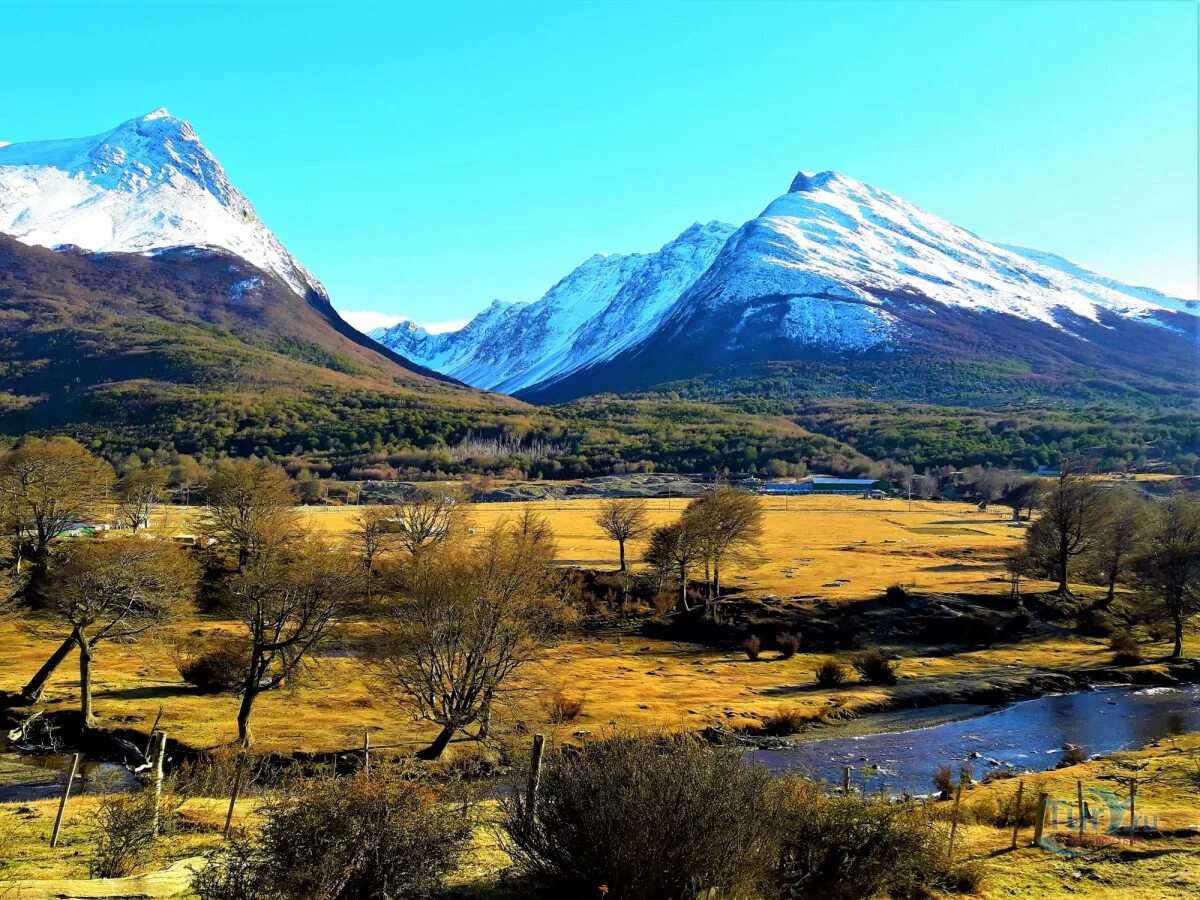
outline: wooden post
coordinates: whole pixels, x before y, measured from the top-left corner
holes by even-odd
[[[157,837],[160,827],[160,820],[165,751],[167,740],[167,735],[165,731],[157,731],[158,742],[153,765],[153,776],[155,796],[153,827],[153,834]]]
[[[1134,843],[1137,819],[1136,818],[1136,804],[1137,778],[1130,779],[1130,843]]]
[[[1018,789],[1015,800],[1014,822],[1010,849],[1014,850],[1017,848],[1018,834],[1021,822],[1023,790],[1024,786],[1024,782],[1020,781],[1018,785]]]
[[[1040,846],[1042,838],[1049,797],[1048,792],[1043,791],[1039,793],[1037,811],[1034,826],[1034,845]]]
[[[961,798],[963,787],[963,779],[960,778],[956,789],[952,814],[952,823],[949,838],[948,857],[952,862],[954,845],[958,823]]]
[[[544,748],[544,734],[538,733],[533,736],[527,799],[527,815],[531,823],[534,817],[537,792],[540,784],[540,772]]]
[[[147,762],[151,762],[151,753],[154,742],[154,735],[157,730],[160,723],[164,707],[160,705],[153,724],[148,736],[144,757]]]
[[[1083,798],[1082,781],[1077,779],[1078,824],[1078,834],[1081,842],[1084,836],[1084,830],[1085,826],[1084,819],[1084,807]]]
[[[850,783],[851,771],[850,767],[846,766],[843,769],[843,781],[842,783],[844,795],[849,795],[850,789]]]
[[[247,759],[245,752],[243,752],[239,759],[235,773],[235,778],[232,788],[230,801],[223,833],[223,837],[227,838],[229,834],[236,804],[240,791]]]
[[[58,842],[65,810],[74,780],[77,776],[82,757],[82,753],[75,753],[73,758],[60,801],[51,836],[50,847],[55,848]]]
[[[363,749],[363,768],[364,772],[369,774],[370,760],[370,738],[369,731],[364,730]]]

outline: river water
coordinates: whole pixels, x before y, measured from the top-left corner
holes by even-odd
[[[874,792],[925,794],[932,792],[932,776],[939,765],[950,764],[956,772],[963,762],[971,764],[976,779],[998,769],[1020,772],[1054,769],[1068,744],[1082,748],[1089,756],[1136,748],[1187,731],[1200,731],[1200,684],[1176,688],[1103,688],[1092,691],[1040,697],[976,715],[925,727],[879,733],[829,737],[799,742],[787,750],[754,750],[751,756],[775,772],[796,770],[840,785],[844,767],[851,767],[853,784]],[[954,716],[953,706],[922,713]]]

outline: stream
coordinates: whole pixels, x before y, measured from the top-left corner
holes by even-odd
[[[1119,686],[1025,700],[998,709],[960,704],[872,716],[847,725],[816,732],[813,739],[798,738],[787,749],[753,749],[749,756],[779,775],[792,770],[840,785],[844,767],[851,767],[853,784],[872,792],[930,794],[932,775],[940,765],[970,763],[977,780],[991,771],[1030,772],[1055,768],[1067,744],[1081,747],[1089,756],[1136,748],[1189,731],[1200,731],[1200,684],[1177,687],[1134,688]],[[0,802],[20,802],[59,796],[71,757],[67,754],[0,752]],[[73,793],[103,790],[129,790],[139,783],[123,765],[87,760]],[[846,733],[864,728],[886,729],[867,734]]]
[[[931,779],[938,766],[949,763],[956,772],[963,762],[971,764],[976,780],[999,768],[1015,772],[1038,771],[1055,768],[1067,744],[1080,747],[1090,756],[1137,748],[1171,736],[1200,730],[1200,684],[1180,687],[1112,688],[1035,698],[998,709],[968,707],[977,713],[965,719],[959,706],[955,719],[919,728],[904,728],[904,714],[891,717],[898,730],[800,740],[787,749],[755,749],[751,757],[777,773],[793,770],[840,785],[846,765],[851,768],[853,784],[873,792],[928,794],[933,790]],[[956,715],[954,705],[918,712],[923,720]]]

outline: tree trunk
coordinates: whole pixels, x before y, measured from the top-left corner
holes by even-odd
[[[85,730],[92,728],[94,724],[92,704],[91,667],[93,648],[80,635],[79,648],[80,694],[80,707],[82,726]]]
[[[687,572],[685,567],[680,566],[680,598],[681,606],[684,611],[690,611],[690,607],[687,598]]]
[[[243,694],[237,718],[238,736],[239,743],[244,747],[249,747],[252,740],[250,728],[250,720],[254,703],[258,694],[258,690],[253,688],[247,688]]]
[[[1183,654],[1184,617],[1179,611],[1174,614],[1174,646],[1172,654],[1172,658],[1180,658]]]
[[[714,562],[713,579],[713,592],[717,600],[719,600],[720,590],[720,563],[719,558]]]
[[[454,726],[446,725],[431,744],[427,747],[417,752],[416,756],[421,759],[428,760],[434,760],[440,758],[446,747],[457,730]]]
[[[25,704],[33,704],[39,700],[46,684],[50,677],[69,654],[76,643],[76,638],[73,631],[41,667],[24,687],[20,694],[21,701]]]
[[[622,538],[618,540],[619,548],[619,571],[623,572],[627,570],[625,555],[625,542]]]

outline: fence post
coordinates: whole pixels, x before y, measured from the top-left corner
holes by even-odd
[[[370,762],[370,736],[369,731],[364,730],[363,749],[363,769],[365,773],[369,774]]]
[[[843,781],[842,783],[844,795],[849,795],[850,789],[851,768],[848,765],[843,768]]]
[[[1014,850],[1017,848],[1018,834],[1021,822],[1022,810],[1022,802],[1024,782],[1019,782],[1015,801],[1014,822],[1010,849]]]
[[[75,753],[72,762],[63,791],[53,827],[50,844],[50,848],[55,848],[58,842],[64,813],[74,780],[76,778],[82,757],[82,753]]]
[[[533,821],[535,811],[536,797],[540,783],[540,773],[545,739],[543,734],[538,733],[533,735],[527,801],[527,815],[530,821]]]
[[[227,838],[229,834],[237,800],[240,792],[247,758],[244,750],[240,757],[236,768],[227,815],[223,832],[223,838]]]
[[[1137,779],[1133,778],[1130,782],[1130,843],[1132,844],[1135,840],[1137,824],[1136,813],[1136,803]]]
[[[149,732],[145,750],[143,755],[147,763],[151,761],[151,752],[153,747],[154,735],[159,726],[164,709],[163,705],[160,705],[155,719]]]
[[[167,740],[167,735],[165,731],[158,731],[158,741],[153,764],[153,774],[155,797],[153,828],[153,834],[157,837],[160,827],[160,821],[165,752]]]
[[[1077,779],[1078,824],[1078,834],[1081,841],[1084,837],[1084,830],[1085,826],[1082,781]]]
[[[963,787],[963,779],[960,778],[957,786],[952,813],[952,823],[949,838],[948,857],[952,862],[954,845],[958,823],[961,798]]]
[[[1034,826],[1035,830],[1033,844],[1040,846],[1041,844],[1049,796],[1048,792],[1043,791],[1039,793],[1037,811]]]

